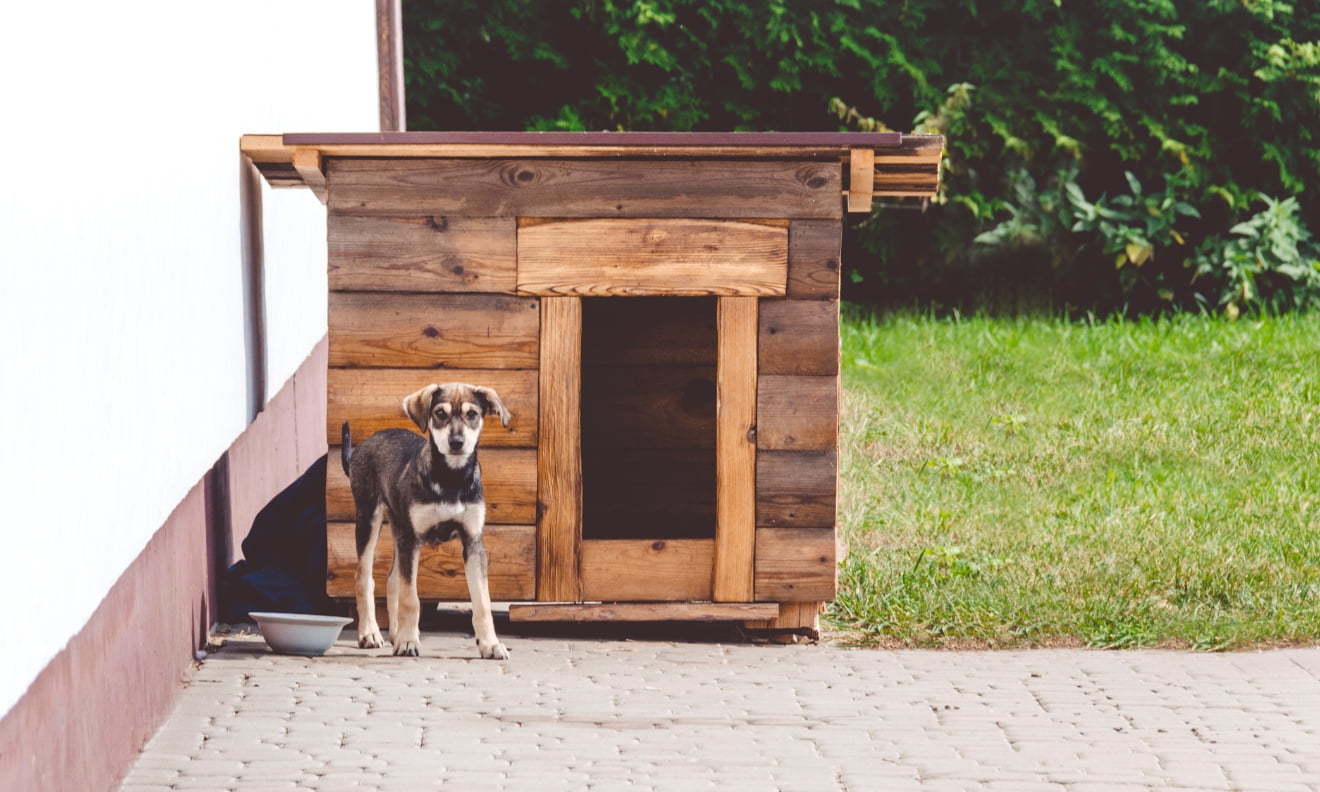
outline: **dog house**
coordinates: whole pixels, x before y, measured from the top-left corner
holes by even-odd
[[[308,187],[328,208],[329,359],[326,433],[335,460],[343,420],[360,439],[387,427],[412,427],[399,405],[404,396],[431,382],[462,381],[494,387],[514,416],[508,429],[488,420],[479,449],[488,501],[486,537],[493,599],[510,602],[510,620],[732,620],[763,628],[811,628],[836,589],[836,504],[838,449],[840,236],[845,212],[868,212],[875,196],[929,197],[937,186],[943,138],[892,133],[386,133],[244,136],[240,147],[273,186]],[[327,486],[329,595],[352,598],[355,564],[352,494],[338,464],[330,464]],[[424,601],[468,599],[458,542],[423,551],[418,586]],[[387,531],[375,560],[379,593],[390,565]]]

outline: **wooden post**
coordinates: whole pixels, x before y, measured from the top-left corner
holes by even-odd
[[[402,131],[406,130],[406,117],[404,87],[402,17],[400,0],[376,0],[376,15],[378,71],[379,122],[381,132]]]
[[[871,212],[874,187],[874,151],[868,148],[862,149],[851,149],[849,160],[849,168],[850,178],[847,205],[848,213]]]
[[[580,432],[582,305],[579,297],[555,297],[541,299],[541,323],[539,393],[537,593],[540,602],[577,602],[580,598],[579,564],[582,512],[582,470]]]
[[[755,512],[755,489],[758,299],[754,297],[721,297],[718,302],[717,333],[716,532],[713,587],[713,600],[723,602],[750,602],[754,593]]]

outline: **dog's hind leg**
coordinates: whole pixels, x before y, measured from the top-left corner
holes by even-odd
[[[396,533],[395,566],[390,588],[395,590],[391,600],[396,602],[395,609],[391,614],[391,638],[396,656],[418,656],[420,652],[420,604],[417,583],[420,549],[416,541],[408,542]]]
[[[461,534],[466,578],[471,599],[473,627],[480,655],[483,659],[509,659],[508,651],[499,641],[495,633],[487,575],[488,561],[480,529],[474,533],[465,529]]]
[[[387,591],[386,600],[389,632],[392,643],[399,633],[398,608],[399,578],[399,561],[397,553],[393,557],[390,570],[387,577]]]
[[[376,617],[375,588],[373,568],[377,542],[384,517],[384,507],[382,503],[369,513],[365,513],[360,507],[357,514],[356,539],[358,555],[358,565],[355,581],[355,589],[358,614],[358,645],[362,648],[377,648],[383,646],[384,642]]]

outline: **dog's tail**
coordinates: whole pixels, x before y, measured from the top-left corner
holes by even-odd
[[[352,453],[352,448],[349,425],[348,421],[344,421],[341,430],[341,463],[346,476],[349,474],[349,466]]]

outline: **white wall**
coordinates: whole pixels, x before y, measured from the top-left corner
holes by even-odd
[[[80,630],[101,599],[170,513],[246,425],[247,408],[240,222],[238,140],[242,133],[377,130],[374,4],[368,0],[242,0],[224,3],[75,1],[9,3],[0,14],[0,152],[0,335],[6,346],[0,361],[0,537],[3,541],[0,589],[7,638],[0,682],[0,715],[9,710],[48,661]],[[264,189],[268,283],[269,391],[279,388],[325,332],[325,211],[309,192]]]

